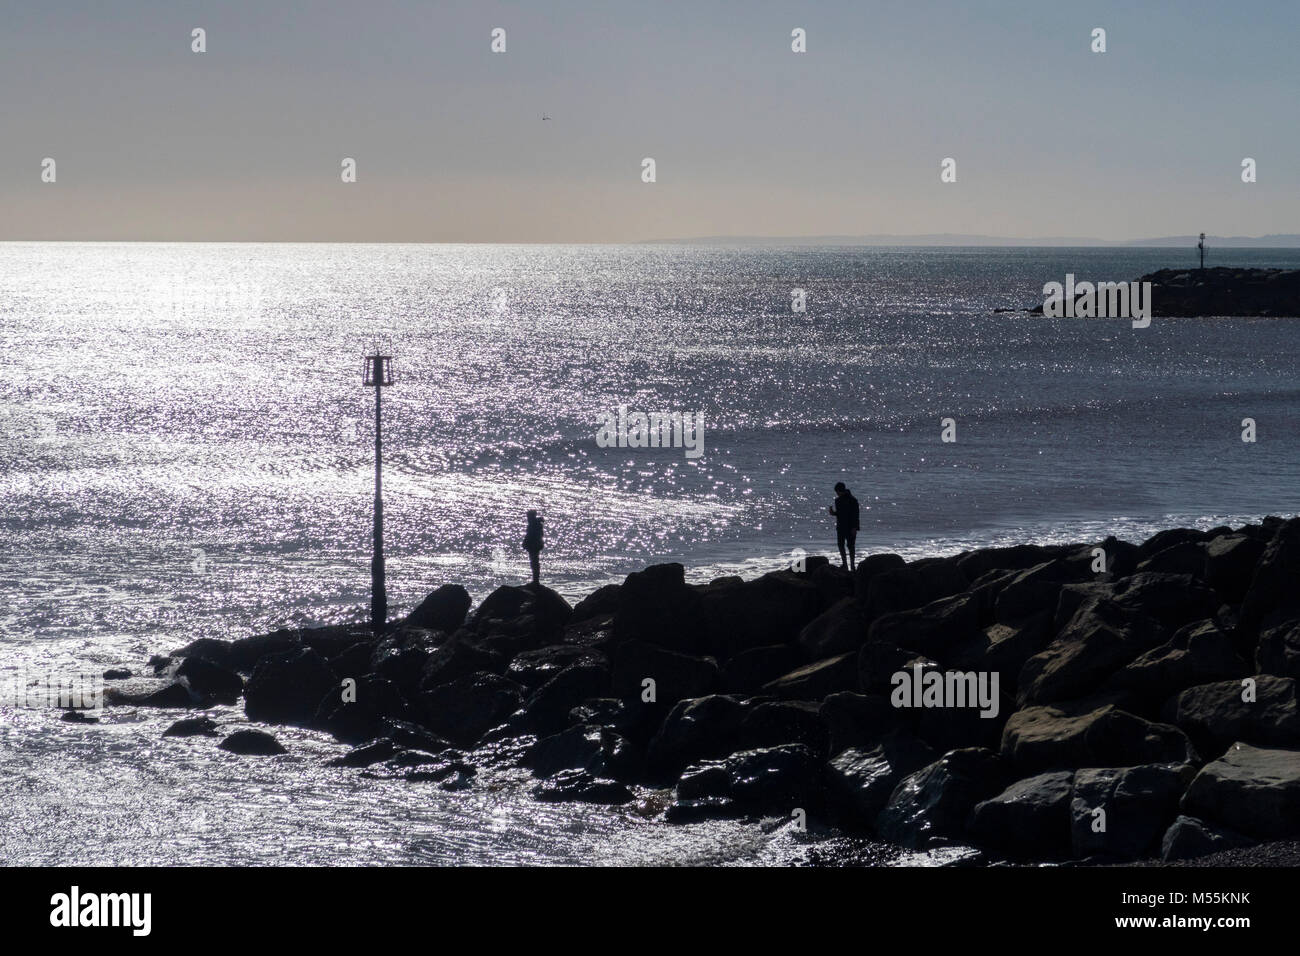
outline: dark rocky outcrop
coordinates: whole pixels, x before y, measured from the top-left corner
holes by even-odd
[[[1116,540],[985,549],[909,562],[890,554],[866,556],[852,575],[820,558],[748,581],[732,576],[695,586],[678,563],[651,566],[570,606],[558,593],[535,585],[498,587],[476,609],[454,584],[437,589],[406,618],[376,633],[352,625],[291,629],[230,641],[201,640],[152,661],[152,677],[117,680],[105,692],[105,703],[184,708],[239,700],[250,719],[326,730],[355,748],[331,763],[374,777],[461,789],[480,785],[466,749],[476,747],[474,763],[530,768],[538,799],[626,803],[638,788],[675,786],[669,821],[804,813],[918,849],[973,842],[992,859],[1114,861],[1184,857],[1300,832],[1300,519],[1271,518],[1242,528],[1169,529],[1136,544]],[[216,724],[204,716],[175,723],[167,735],[212,735]],[[943,677],[937,698],[895,695],[906,681],[932,682]],[[955,691],[992,687],[991,709]],[[263,739],[231,737],[252,752],[279,752]],[[663,805],[651,789],[637,812]]]
[[[269,756],[287,753],[286,749],[280,744],[273,735],[254,729],[244,729],[232,733],[218,745],[219,749],[225,750],[235,754],[244,755]]]

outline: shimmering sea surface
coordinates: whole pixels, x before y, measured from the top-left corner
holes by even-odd
[[[682,560],[694,579],[761,572],[833,546],[830,486],[843,479],[863,504],[860,548],[922,556],[1010,542],[1145,536],[1168,525],[1214,526],[1296,511],[1300,320],[1157,319],[1145,330],[1121,320],[1049,320],[992,309],[1038,303],[1048,280],[1126,280],[1157,268],[1192,264],[1190,249],[890,249],[846,247],[538,246],[0,243],[0,674],[132,667],[199,636],[236,637],[278,627],[355,619],[367,601],[374,395],[361,387],[361,354],[377,340],[393,353],[397,384],[384,393],[389,600],[400,613],[441,582],[463,582],[476,597],[527,574],[519,544],[528,507],[547,517],[546,580],[571,598],[655,560]],[[486,772],[468,792],[373,780],[321,766],[340,747],[309,731],[279,731],[291,755],[263,760],[224,755],[209,741],[159,738],[177,712],[109,709],[100,725],[63,724],[52,714],[0,705],[0,858],[7,863],[800,863],[847,846],[837,835],[731,823],[670,827],[654,818],[662,793],[620,810],[533,802],[519,774]],[[596,415],[623,403],[632,410],[704,413],[704,452],[597,447]],[[1218,250],[1216,264],[1300,267],[1300,250]],[[863,851],[873,863],[935,863],[876,847]],[[941,418],[956,420],[957,442],[940,442]],[[1242,419],[1256,419],[1258,442],[1241,442]],[[791,312],[793,289],[805,290],[807,312]]]

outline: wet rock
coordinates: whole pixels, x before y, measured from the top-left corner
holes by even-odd
[[[226,704],[234,704],[243,693],[244,683],[238,674],[201,657],[187,657],[180,664],[176,671],[177,676],[184,679],[195,692],[216,702]]]
[[[1150,722],[1110,705],[1097,707],[1088,701],[1067,704],[1031,707],[1018,711],[1010,717],[1003,732],[1001,751],[1021,773],[1085,767],[1121,767],[1152,763],[1175,763],[1196,762],[1196,755],[1188,738],[1175,726]]]
[[[1258,675],[1244,680],[1228,680],[1191,687],[1181,692],[1166,705],[1163,717],[1186,732],[1198,749],[1208,756],[1220,754],[1236,741],[1265,745],[1300,747],[1300,713],[1297,709],[1297,685],[1295,679]],[[1253,699],[1243,700],[1249,693],[1248,683],[1254,683]]]
[[[824,757],[827,751],[828,731],[821,714],[821,701],[772,701],[760,703],[745,710],[738,734],[739,750],[763,749],[790,743],[802,744],[816,755]]]
[[[352,678],[358,678],[369,672],[373,646],[371,642],[356,642],[346,648],[334,657],[327,659],[331,668],[341,679]]]
[[[249,719],[269,723],[310,725],[325,695],[341,689],[336,677],[322,656],[307,647],[280,653],[265,654],[260,657],[245,688],[245,712]]]
[[[726,765],[729,776],[729,793],[734,800],[747,806],[787,813],[797,807],[806,808],[821,801],[819,762],[811,750],[799,744],[788,744],[777,747],[738,752],[727,758]]]
[[[841,692],[827,696],[821,705],[820,714],[828,734],[827,753],[833,756],[851,747],[869,750],[879,744],[884,736],[901,725],[900,710],[891,706],[886,696],[870,695],[853,692]]]
[[[270,733],[252,729],[238,730],[219,743],[218,748],[235,754],[267,756],[288,753]]]
[[[529,749],[523,762],[537,777],[549,777],[562,770],[585,770],[599,775],[603,767],[603,753],[600,727],[593,725],[578,725],[556,734],[538,739]]]
[[[108,669],[102,675],[104,680],[122,680],[131,678],[133,675],[131,671],[127,669]]]
[[[658,732],[651,741],[647,753],[649,766],[657,774],[674,776],[689,764],[710,758],[725,757],[737,748],[739,733],[746,709],[738,698],[721,695],[709,695],[677,702],[667,714]]]
[[[904,777],[934,762],[938,755],[926,744],[910,734],[894,732],[889,734],[876,746],[870,749],[850,748],[841,752],[828,764],[826,777],[829,795],[837,811],[851,826],[866,827],[871,825],[887,803],[891,794]]]
[[[1295,838],[1300,829],[1300,750],[1256,747],[1243,743],[1235,743],[1223,756],[1203,767],[1192,782],[1181,803],[1183,812],[1258,838]]]
[[[406,618],[405,624],[410,626],[452,632],[458,629],[464,623],[472,602],[468,591],[460,585],[447,584],[441,586],[427,596]]]
[[[626,785],[610,780],[601,779],[579,770],[567,770],[558,773],[535,786],[531,792],[536,799],[546,802],[584,802],[615,805],[626,803],[633,799],[633,795]]]
[[[679,653],[638,641],[628,641],[617,645],[611,650],[613,694],[635,709],[645,690],[644,680],[653,679],[656,703],[667,706],[680,700],[704,696],[717,686],[719,673],[715,659]]]
[[[282,629],[268,634],[249,636],[230,643],[226,661],[213,661],[241,672],[251,672],[262,656],[276,654],[282,655],[302,648],[302,641],[300,632]]]
[[[70,709],[66,711],[60,716],[60,720],[64,722],[75,723],[96,724],[100,722],[98,717],[91,716],[83,710]]]
[[[468,631],[460,631],[455,633],[441,646],[432,650],[425,661],[420,677],[420,688],[426,691],[474,673],[482,672],[498,674],[505,670],[507,658],[501,653],[492,651],[480,645]]]
[[[1005,547],[988,548],[967,552],[957,557],[956,563],[967,579],[973,582],[990,571],[1025,571],[1064,556],[1068,551],[1068,546],[1023,544]]]
[[[208,717],[201,716],[190,718],[186,718],[176,721],[163,732],[162,737],[215,736],[218,731],[218,726],[215,721]]]
[[[675,793],[678,800],[696,800],[708,798],[730,798],[730,775],[724,761],[706,761],[689,766],[682,773],[675,787]]]
[[[599,697],[589,699],[570,710],[568,717],[569,725],[589,723],[608,728],[620,733],[626,732],[634,724],[624,701],[618,698]]]
[[[1180,814],[1170,826],[1162,838],[1161,859],[1166,863],[1180,860],[1191,859],[1224,850],[1254,845],[1256,841],[1251,838],[1230,829],[1213,825],[1197,818]]]
[[[806,660],[800,650],[790,645],[781,644],[753,648],[743,651],[727,660],[721,669],[721,685],[723,690],[729,693],[757,693],[763,685],[799,667]]]
[[[608,663],[605,655],[596,650],[572,645],[560,644],[522,652],[512,659],[504,675],[530,689],[536,689],[571,665],[578,663],[597,666],[607,669]]]
[[[385,721],[383,727],[383,736],[388,737],[403,749],[418,750],[434,754],[441,753],[451,748],[451,743],[423,727],[408,721],[390,719]]]
[[[784,699],[820,701],[830,694],[843,691],[852,691],[858,689],[858,654],[850,652],[803,666],[764,685],[761,693]]]
[[[406,720],[414,715],[398,688],[390,681],[375,676],[367,676],[356,680],[355,687],[346,691],[342,688],[336,693],[326,693],[312,722],[312,726],[329,732],[340,741],[360,743],[383,735],[388,720]]]
[[[1071,771],[1053,771],[1017,781],[997,795],[974,805],[967,830],[978,845],[1015,859],[1056,858],[1068,856],[1070,849],[1070,802],[1075,773]]]
[[[419,695],[424,727],[458,746],[474,747],[487,732],[523,705],[519,684],[498,675],[481,672],[466,675],[448,684],[441,685]]]
[[[553,732],[562,728],[567,722],[569,712],[586,700],[609,694],[611,683],[609,668],[601,661],[594,663],[574,663],[561,670],[534,692],[528,699],[526,705],[526,716],[531,726],[543,733]]]
[[[1001,759],[995,752],[982,748],[964,748],[950,752],[928,766],[905,777],[894,790],[876,822],[877,831],[887,839],[908,847],[922,849],[961,839],[965,834],[965,825],[975,805],[1000,792],[1006,785],[1006,769]]]
[[[327,761],[326,766],[337,767],[366,767],[382,762],[391,758],[400,751],[400,747],[392,740],[388,738],[379,738],[357,747],[342,756]]]
[[[417,643],[409,646],[378,648],[372,655],[371,670],[377,677],[392,684],[404,695],[414,697],[421,689],[422,675],[433,650]]]
[[[1177,813],[1179,801],[1195,773],[1195,768],[1187,764],[1155,764],[1123,768],[1091,768],[1079,770],[1075,776],[1070,805],[1071,837],[1074,856],[1081,858],[1102,854],[1111,860],[1135,860],[1157,855],[1162,837]]]
[[[176,709],[185,708],[205,707],[210,705],[211,701],[192,691],[183,681],[164,681],[144,680],[131,682],[130,686],[106,689],[104,697],[105,703]]]

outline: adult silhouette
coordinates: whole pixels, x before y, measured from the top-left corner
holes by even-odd
[[[533,584],[539,584],[540,568],[540,552],[544,549],[543,536],[544,528],[542,519],[535,510],[528,510],[527,515],[527,528],[522,547],[528,552],[531,566]]]
[[[841,557],[842,566],[851,571],[855,569],[856,555],[856,535],[860,526],[859,503],[842,481],[834,486],[836,497],[836,503],[828,508],[829,514],[836,517],[837,546]]]

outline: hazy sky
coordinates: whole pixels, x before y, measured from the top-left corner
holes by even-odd
[[[1118,239],[1205,231],[1219,235],[1300,232],[1300,4],[1295,0],[1063,2],[1052,0],[825,0],[807,3],[607,0],[515,2],[200,0],[0,0],[0,239],[386,240],[401,241],[625,241],[666,237],[958,232],[1026,236],[1071,235]],[[1241,183],[1242,158],[1258,161],[1258,183]],[[1107,53],[1090,52],[1092,28],[1107,29]],[[342,158],[356,158],[358,182],[340,182]],[[957,160],[957,183],[940,183],[940,161]],[[505,54],[489,51],[493,27],[508,31]],[[657,183],[641,182],[642,157],[656,159]],[[793,28],[807,30],[807,53],[790,52]],[[207,53],[190,52],[194,27],[207,30]],[[40,182],[45,157],[56,160],[57,183]]]

